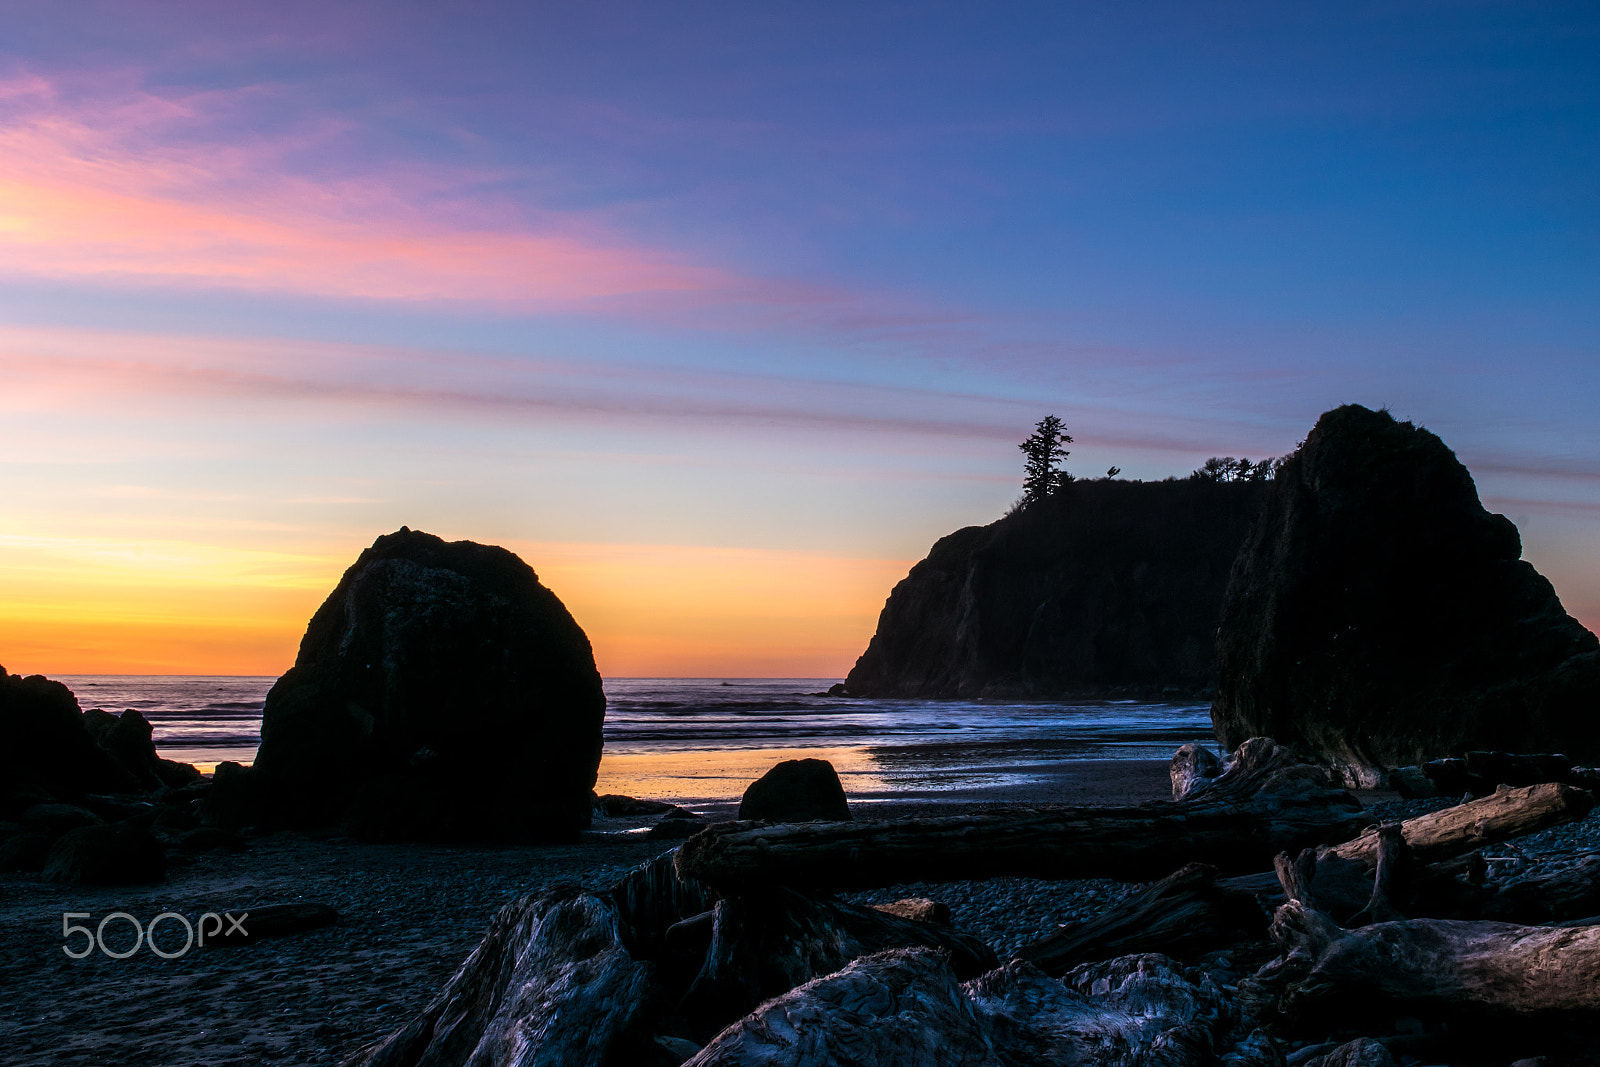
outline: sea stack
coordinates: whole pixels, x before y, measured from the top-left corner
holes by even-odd
[[[1331,766],[1350,786],[1380,785],[1385,769],[1478,749],[1564,753],[1583,762],[1600,758],[1600,642],[1564,610],[1551,584],[1521,558],[1520,536],[1512,521],[1483,509],[1470,473],[1436,435],[1383,412],[1348,404],[1325,414],[1272,482],[1261,516],[1244,543],[1227,589],[1218,637],[1220,683],[1212,714],[1218,738],[1229,749],[1252,736],[1269,736]]]
[[[939,540],[890,594],[869,646],[849,674],[843,688],[851,696],[945,698],[963,697],[1209,699],[1217,682],[1214,637],[1231,565],[1260,507],[1265,484],[1191,479],[1143,482],[1103,479],[1068,482],[1047,498],[985,526],[961,529]]]
[[[452,840],[474,839],[529,840],[568,837],[588,825],[601,746],[605,698],[588,639],[566,609],[526,563],[506,549],[466,541],[452,542],[405,528],[378,538],[353,564],[309,623],[295,665],[270,689],[263,712],[262,741],[252,773],[235,777],[236,802],[219,804],[222,812],[283,825],[344,824],[349,832],[371,839]]]

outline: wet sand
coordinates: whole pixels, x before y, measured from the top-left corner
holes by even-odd
[[[0,1058],[14,1067],[121,1064],[140,1065],[333,1064],[406,1022],[426,1005],[479,940],[495,910],[521,894],[566,881],[601,888],[676,842],[647,842],[637,830],[650,820],[600,820],[577,844],[517,847],[380,845],[286,833],[254,838],[244,852],[170,853],[173,863],[163,884],[120,889],[43,885],[34,874],[0,873]],[[340,924],[239,948],[195,948],[175,959],[163,959],[143,947],[127,959],[110,959],[97,951],[80,961],[66,957],[63,935],[63,912],[89,913],[92,927],[113,911],[124,911],[145,924],[164,911],[190,915],[296,901],[332,904],[341,914]],[[1167,762],[1150,760],[1061,762],[1034,768],[1040,777],[1018,786],[911,792],[854,805],[861,819],[980,810],[996,804],[1130,804],[1168,798]],[[114,951],[132,944],[132,928],[119,918],[106,926],[105,939]],[[162,948],[174,952],[182,943],[181,927],[169,920],[162,927]],[[719,819],[733,816],[736,797],[696,807]]]

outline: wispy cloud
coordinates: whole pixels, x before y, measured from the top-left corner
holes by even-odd
[[[37,327],[0,327],[0,409],[15,412],[96,408],[191,411],[194,396],[227,401],[246,411],[281,414],[288,408],[324,409],[341,422],[362,413],[470,421],[487,418],[518,422],[531,415],[592,423],[653,419],[698,431],[744,432],[778,427],[819,434],[860,433],[1014,444],[1042,413],[1039,398],[847,381],[800,374],[718,372],[626,363],[497,356],[466,352],[273,339],[201,338],[177,335]],[[1113,407],[1083,405],[1074,412],[1098,447],[1188,453],[1216,446],[1216,427],[1202,418],[1141,418]]]
[[[45,77],[26,76],[0,84],[0,271],[25,276],[312,294],[324,297],[422,301],[451,300],[525,308],[569,307],[620,296],[736,289],[745,283],[724,273],[600,232],[583,217],[545,216],[537,229],[479,190],[500,176],[469,169],[414,165],[326,178],[294,172],[294,155],[323,144],[335,147],[346,131],[335,116],[312,117],[286,132],[262,136],[237,127],[245,101],[273,94],[272,86],[164,97],[128,84],[103,87],[99,93],[69,93]]]

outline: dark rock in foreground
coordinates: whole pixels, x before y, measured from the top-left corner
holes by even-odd
[[[624,817],[660,814],[674,810],[677,807],[669,802],[635,798],[619,794],[606,794],[597,796],[594,801],[595,813],[605,817]]]
[[[167,865],[162,844],[146,830],[127,823],[110,825],[90,826],[65,833],[50,849],[41,877],[43,881],[77,885],[126,885],[161,881]]]
[[[32,831],[23,831],[6,837],[0,841],[0,872],[19,871],[40,871],[45,866],[51,845],[51,839],[44,834]]]
[[[76,698],[65,685],[41,676],[10,676],[0,667],[0,809],[9,808],[13,813],[35,802],[55,800],[79,801],[85,794],[130,791],[140,788],[140,783],[108,752],[99,746],[87,728]]]
[[[1070,482],[1048,499],[983,527],[968,527],[941,539],[893,590],[880,616],[876,635],[843,684],[849,695],[873,697],[1209,696],[1216,679],[1215,631],[1231,565],[1260,506],[1264,485],[1187,480],[1150,483],[1102,480]]]
[[[589,824],[605,700],[588,640],[562,604],[521,559],[504,549],[404,529],[379,538],[350,568],[308,625],[295,666],[275,684],[265,700],[260,748],[252,772],[216,776],[218,820],[297,826],[345,823],[351,832],[368,839],[546,839],[570,836]]]
[[[837,772],[828,760],[809,758],[779,762],[747,788],[742,797],[737,817],[741,820],[763,820],[775,822],[796,822],[820,820],[845,821],[851,818],[849,806]]]
[[[646,834],[647,840],[680,840],[692,836],[709,825],[709,821],[704,815],[672,805],[659,821]]]
[[[128,709],[118,715],[96,708],[83,712],[84,724],[95,741],[118,762],[138,784],[141,789],[152,791],[165,787],[178,788],[198,782],[202,779],[201,773],[191,765],[163,759],[159,755],[153,742],[153,727],[137,709]]]
[[[1251,736],[1268,735],[1334,767],[1352,785],[1379,786],[1385,769],[1478,749],[1564,753],[1586,763],[1600,758],[1600,642],[1564,611],[1551,585],[1523,560],[1516,526],[1481,507],[1471,475],[1436,435],[1384,413],[1349,404],[1323,415],[1301,448],[1281,468],[1233,571],[1219,632],[1220,687],[1212,712],[1218,738],[1229,747]]]

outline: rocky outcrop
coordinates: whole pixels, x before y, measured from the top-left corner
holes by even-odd
[[[87,727],[74,694],[63,684],[41,676],[9,675],[0,667],[0,818],[38,802],[81,799],[85,794],[131,791],[141,788],[139,781],[95,741]]]
[[[845,821],[852,818],[848,802],[836,770],[828,760],[808,758],[781,761],[748,787],[742,796],[737,817],[741,820],[765,820],[774,822],[827,821]]]
[[[179,788],[199,782],[203,775],[191,765],[160,758],[153,741],[153,727],[137,709],[127,709],[118,716],[97,708],[83,712],[84,724],[98,745],[110,754],[137,782],[142,789],[157,790],[164,786]]]
[[[1223,745],[1266,734],[1334,767],[1349,784],[1381,785],[1384,769],[1478,749],[1563,753],[1583,763],[1600,760],[1600,642],[1564,611],[1550,583],[1522,559],[1519,533],[1510,521],[1481,507],[1471,475],[1436,435],[1382,413],[1351,404],[1326,413],[1272,482],[1261,516],[1243,546],[1228,587],[1218,639],[1220,680],[1211,716]]]
[[[1047,499],[983,527],[968,527],[941,539],[893,590],[880,616],[877,632],[844,683],[848,695],[879,697],[1211,696],[1216,676],[1214,636],[1231,565],[1260,506],[1264,485],[1193,480],[1153,482],[1098,480],[1068,483]]]
[[[588,825],[600,752],[605,699],[588,640],[566,609],[526,563],[503,548],[463,541],[451,543],[404,527],[364,551],[310,621],[294,667],[275,683],[265,700],[260,747],[253,771],[217,775],[215,809],[237,820],[292,826],[344,823],[351,832],[370,839],[536,839],[568,836]]]

